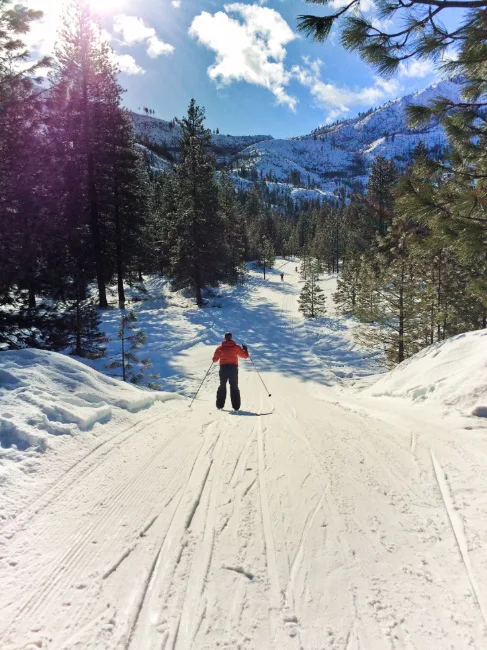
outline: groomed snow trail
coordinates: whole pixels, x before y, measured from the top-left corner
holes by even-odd
[[[297,312],[298,279],[291,263],[285,266],[285,284],[274,273],[266,283],[253,279],[244,308],[234,311],[232,322],[214,309],[214,336],[231,327],[239,341],[244,330],[254,358],[273,396],[269,399],[250,363],[241,362],[242,412],[215,411],[216,368],[191,410],[186,401],[167,402],[129,416],[124,427],[115,422],[107,424],[107,443],[84,457],[42,495],[31,495],[31,505],[15,519],[0,522],[0,644],[1,650],[299,650],[482,649],[487,647],[484,613],[487,607],[486,516],[485,510],[487,442],[486,428],[463,426],[461,419],[437,421],[382,400],[361,400],[337,385],[344,355],[349,362],[354,350],[339,354],[347,333],[330,319],[328,360],[323,337],[316,340]],[[182,352],[178,364],[189,371],[209,365],[214,347],[199,345]]]

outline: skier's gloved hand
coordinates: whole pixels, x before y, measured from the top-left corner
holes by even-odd
[[[248,348],[244,343],[242,346],[242,349],[246,352],[248,352]]]

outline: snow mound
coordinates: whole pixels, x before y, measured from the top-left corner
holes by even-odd
[[[377,397],[388,396],[405,398],[418,402],[436,402],[474,416],[487,417],[487,329],[458,335],[440,343],[435,344],[423,350],[398,366],[392,371],[380,377],[378,381],[365,389],[364,393]]]
[[[73,435],[79,432],[91,430],[97,423],[106,423],[112,418],[115,408],[135,413],[158,402],[180,397],[174,394],[146,391],[108,377],[67,356],[51,352],[28,349],[0,353],[0,447],[24,450],[35,447],[40,451],[47,449],[49,436]]]

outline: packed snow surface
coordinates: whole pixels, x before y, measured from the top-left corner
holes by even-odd
[[[429,401],[457,409],[469,414],[487,417],[487,329],[459,335],[427,348],[398,366],[391,372],[380,378],[375,384],[368,388],[366,392],[374,396],[391,396],[405,398],[420,402]]]
[[[188,398],[143,405],[149,394],[107,378],[67,357],[28,351],[1,354],[1,417],[48,441],[45,447],[18,445],[10,438],[0,460],[0,644],[1,650],[298,650],[485,649],[487,645],[487,475],[487,419],[470,414],[485,394],[481,371],[487,340],[480,332],[432,348],[393,373],[380,377],[372,387],[366,376],[381,369],[381,359],[352,342],[354,323],[335,314],[331,300],[336,278],[323,278],[328,308],[327,317],[305,322],[296,304],[302,283],[292,262],[279,261],[266,280],[254,270],[245,286],[221,291],[205,310],[196,310],[185,297],[170,293],[162,280],[146,281],[146,300],[132,304],[149,336],[147,347],[164,388],[192,397],[210,365],[212,353],[226,329],[249,346],[253,361],[240,362],[241,412],[214,409],[218,370],[213,367],[192,409]],[[416,371],[416,386],[431,385],[446,375],[441,399],[410,400],[387,395],[410,393]],[[107,331],[115,330],[120,313],[114,308],[105,315]],[[53,435],[45,425],[69,428],[69,435]],[[464,384],[452,411],[448,400]],[[263,388],[256,367],[272,396]]]

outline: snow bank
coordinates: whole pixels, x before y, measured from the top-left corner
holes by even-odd
[[[21,450],[32,448],[43,451],[47,448],[50,436],[70,435],[90,430],[98,423],[108,422],[112,417],[115,408],[135,412],[153,405],[155,401],[164,401],[180,397],[167,393],[149,392],[107,377],[69,357],[47,351],[29,350],[0,352],[0,447]]]
[[[437,344],[430,346],[401,364],[392,371],[382,376],[376,383],[366,388],[363,392],[376,397],[389,396],[405,398],[418,402],[435,402],[480,417],[487,417],[487,329],[459,335]]]

